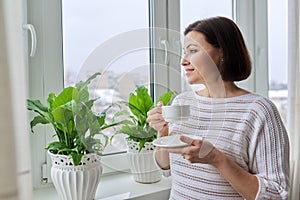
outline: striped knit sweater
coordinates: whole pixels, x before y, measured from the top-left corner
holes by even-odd
[[[289,143],[287,134],[278,112],[276,108],[272,102],[266,98],[255,94],[247,94],[240,96],[229,98],[212,98],[202,97],[193,92],[189,91],[179,95],[173,100],[173,105],[183,104],[187,104],[191,106],[191,116],[190,120],[177,124],[169,124],[169,134],[186,134],[197,135],[204,138],[212,143],[217,148],[223,152],[240,166],[258,178],[259,184],[259,191],[255,199],[288,199],[289,179]],[[208,200],[224,199],[228,200],[243,199],[219,173],[211,165],[203,164],[191,164],[178,154],[170,154],[170,162],[172,178],[172,186],[170,199],[179,200],[195,199]]]

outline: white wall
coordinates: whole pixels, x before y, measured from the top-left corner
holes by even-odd
[[[26,93],[25,80],[25,63],[23,41],[22,18],[22,1],[12,0],[0,0],[0,67],[1,71],[0,76],[0,95],[1,100],[0,107],[0,136],[1,134],[0,144],[0,200],[14,200],[18,199],[25,200],[31,200],[32,186],[31,182],[29,144],[25,102]]]

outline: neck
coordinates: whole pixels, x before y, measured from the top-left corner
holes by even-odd
[[[215,82],[212,84],[207,84],[205,85],[206,87],[203,91],[199,93],[199,95],[214,98],[221,98],[232,97],[240,95],[242,89],[238,88],[233,82],[225,82],[221,80],[216,82]]]

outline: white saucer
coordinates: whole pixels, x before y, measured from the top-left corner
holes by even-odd
[[[182,147],[189,146],[189,144],[185,143],[180,140],[180,136],[182,135],[176,134],[174,135],[172,135],[158,138],[153,141],[153,144],[158,147],[170,147],[168,148]],[[194,139],[202,139],[202,138],[197,136],[191,135],[183,135]]]

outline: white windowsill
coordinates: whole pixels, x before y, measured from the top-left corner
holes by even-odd
[[[162,180],[156,183],[150,184],[144,184],[138,183],[133,180],[133,175],[129,173],[121,173],[119,174],[103,176],[100,181],[98,188],[96,192],[95,200],[115,200],[132,199],[136,200],[141,199],[139,200],[156,199],[165,200],[169,199],[169,195],[171,186],[171,177],[166,178],[162,176]],[[44,188],[33,191],[33,200],[55,200],[59,199],[57,193],[53,187],[47,187],[49,188]]]

